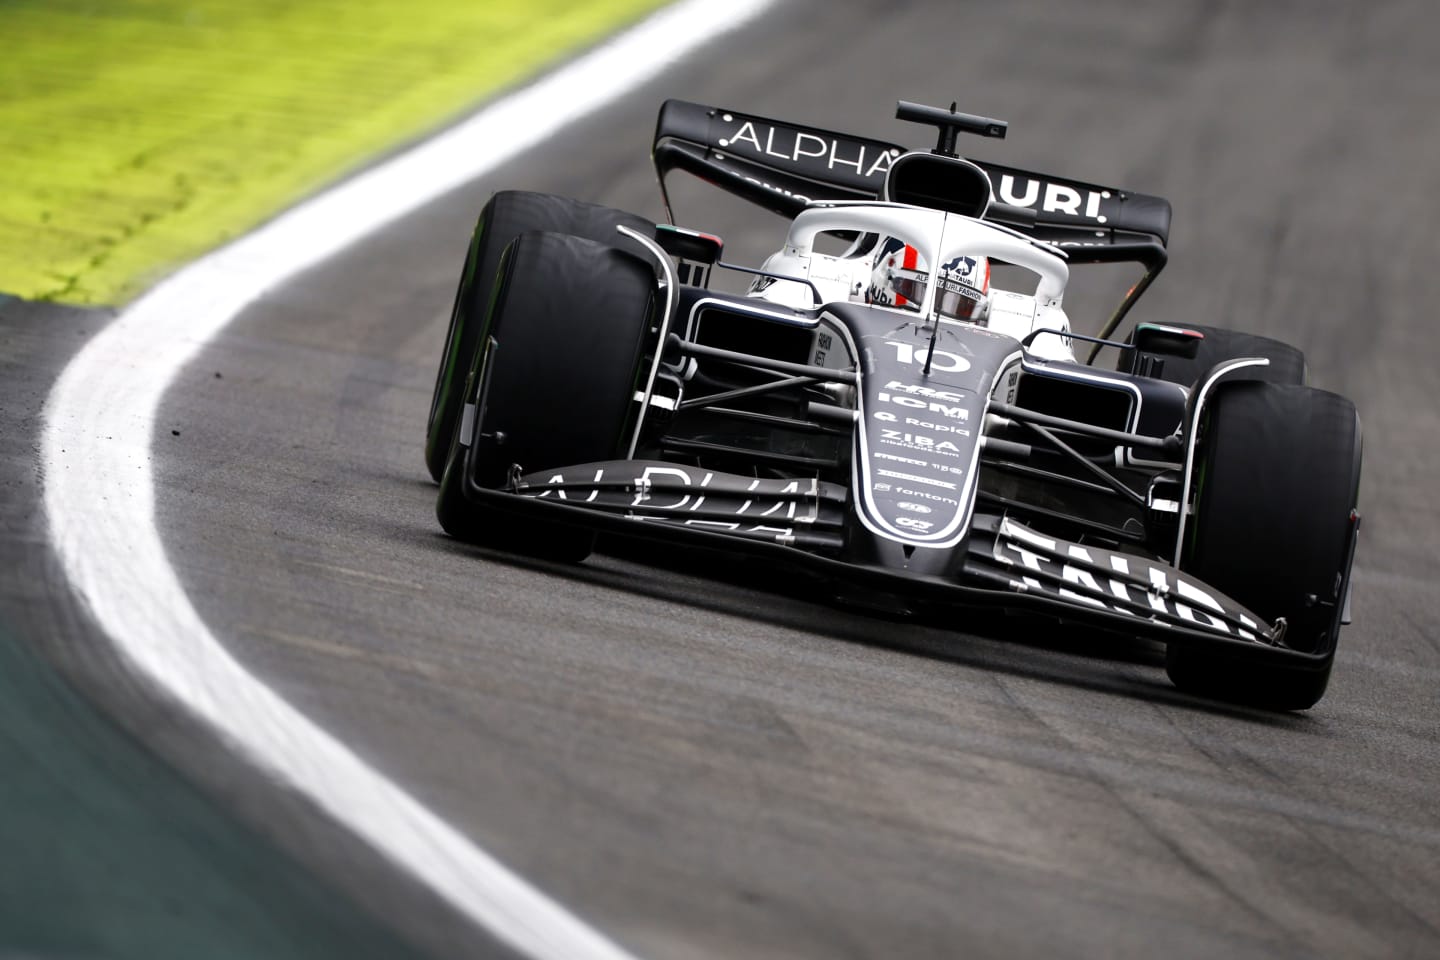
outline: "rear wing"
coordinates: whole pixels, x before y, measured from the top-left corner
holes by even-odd
[[[652,153],[667,211],[671,211],[665,177],[673,170],[685,171],[787,218],[796,216],[810,201],[877,200],[887,173],[893,161],[907,151],[899,145],[674,99],[663,102],[658,117]],[[998,207],[990,217],[1039,240],[1064,248],[1071,263],[1140,263],[1147,271],[1118,307],[1100,335],[1107,338],[1165,264],[1171,217],[1171,204],[1161,197],[1023,170],[983,160],[971,160],[988,175]]]

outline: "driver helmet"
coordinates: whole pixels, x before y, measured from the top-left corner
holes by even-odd
[[[916,249],[893,236],[880,243],[866,297],[867,302],[918,310],[930,281],[929,270]],[[937,297],[937,308],[942,316],[984,325],[988,320],[990,293],[990,264],[988,258],[978,255],[959,255],[943,264],[939,273],[940,288]]]

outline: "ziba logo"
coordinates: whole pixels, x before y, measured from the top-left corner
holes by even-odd
[[[937,441],[931,437],[920,434],[915,434],[894,429],[881,428],[881,442],[890,442],[909,447],[930,449],[935,451],[949,454],[958,455],[959,449],[955,444],[947,440]]]
[[[971,368],[970,362],[964,358],[948,351],[934,350],[931,370],[941,372],[965,372]],[[923,366],[932,353],[924,347],[917,349],[914,344],[898,341],[884,341],[889,345],[895,348],[898,361],[905,364]]]

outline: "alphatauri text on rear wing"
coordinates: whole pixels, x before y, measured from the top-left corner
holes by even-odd
[[[674,169],[687,172],[780,215],[792,218],[814,201],[874,200],[881,197],[887,171],[907,150],[896,144],[673,99],[660,106],[653,148],[653,159],[669,211],[666,177]],[[1116,309],[1100,336],[1108,336],[1165,265],[1171,214],[1170,202],[1161,197],[970,159],[988,176],[998,209],[991,218],[1065,251],[1071,263],[1139,263],[1147,271]]]
[[[872,200],[879,197],[887,170],[906,149],[894,144],[672,99],[660,108],[653,149],[654,161],[662,180],[675,168],[695,174],[779,214],[792,217],[814,200]],[[972,159],[990,178],[997,202],[1033,211],[1033,222],[1017,227],[1041,240],[1065,247],[1073,262],[1145,261],[1141,247],[1166,246],[1172,209],[1164,198]]]

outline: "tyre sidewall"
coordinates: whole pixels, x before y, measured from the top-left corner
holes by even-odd
[[[471,448],[454,439],[437,509],[447,530],[460,530],[465,539],[559,559],[578,560],[588,553],[594,534],[570,526],[522,521],[514,515],[463,500],[464,472],[468,467],[479,486],[501,488],[515,466],[527,473],[563,466],[615,459],[625,453],[635,414],[634,396],[639,384],[656,304],[654,271],[634,255],[587,239],[553,233],[524,233],[505,251],[492,307],[483,328],[483,343],[495,343],[486,383],[474,382],[469,402],[485,399]],[[477,367],[484,363],[483,351],[477,351]]]
[[[625,225],[647,234],[654,225],[643,218],[611,208],[547,194],[524,191],[500,191],[484,206],[472,236],[452,307],[445,344],[436,377],[426,435],[426,463],[433,478],[440,479],[455,430],[459,426],[465,380],[472,367],[481,338],[480,326],[488,315],[502,254],[514,238],[527,231],[551,231],[624,247],[634,245],[616,231],[616,225]]]
[[[1167,671],[1177,686],[1207,695],[1281,709],[1306,709],[1318,701],[1326,689],[1333,665],[1350,558],[1361,465],[1361,435],[1354,405],[1342,396],[1302,386],[1254,381],[1232,381],[1217,385],[1202,418],[1193,513],[1181,567],[1271,622],[1286,618],[1286,645],[1311,656],[1306,664],[1263,666],[1230,651],[1172,644],[1167,652]]]

